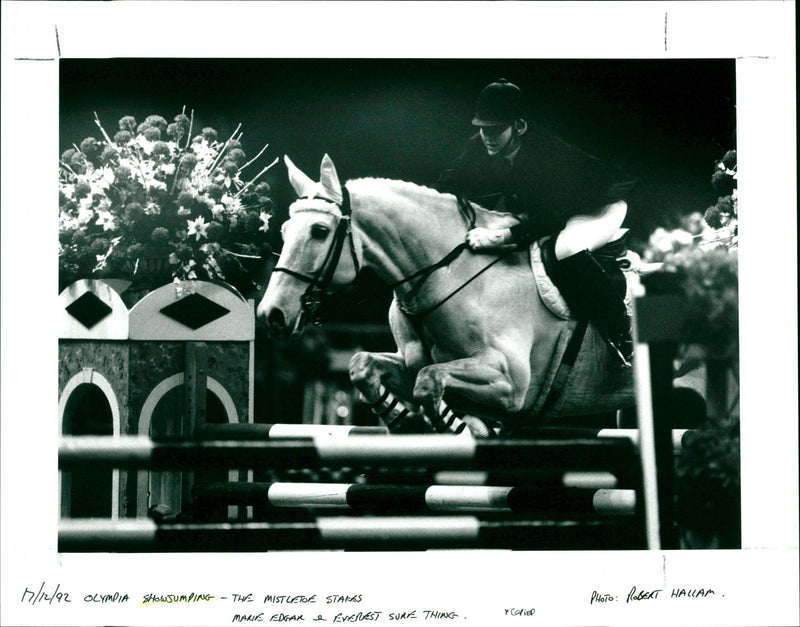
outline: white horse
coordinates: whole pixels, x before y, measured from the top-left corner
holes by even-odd
[[[325,294],[353,282],[361,268],[368,267],[395,290],[388,318],[398,350],[394,353],[356,353],[350,363],[351,380],[390,428],[413,424],[423,414],[437,431],[463,429],[462,414],[475,435],[487,435],[486,423],[509,427],[558,425],[562,419],[616,410],[633,405],[632,369],[617,367],[595,328],[570,318],[568,309],[544,271],[536,244],[529,250],[506,250],[489,254],[470,251],[463,242],[470,227],[504,228],[516,222],[514,216],[463,205],[453,196],[407,182],[369,178],[352,180],[342,187],[331,159],[324,155],[319,182],[314,182],[286,158],[290,181],[300,198],[290,206],[290,218],[282,225],[283,249],[257,313],[275,335],[298,334]]]

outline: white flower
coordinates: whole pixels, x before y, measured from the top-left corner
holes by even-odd
[[[235,197],[228,194],[224,194],[221,200],[227,209],[229,214],[234,215],[243,213],[241,199]]]
[[[115,182],[115,177],[113,169],[107,166],[103,166],[97,170],[98,176],[98,183],[102,188],[106,189]]]
[[[63,184],[60,188],[64,195],[69,199],[74,199],[75,184]]]
[[[166,164],[162,164],[159,169],[162,173],[166,175],[170,175],[174,174],[176,167],[175,163],[168,163]]]
[[[115,217],[110,212],[103,210],[98,210],[96,224],[103,226],[104,231],[113,230],[116,228]]]
[[[181,216],[191,215],[191,210],[182,206],[177,210],[177,214]]]
[[[140,146],[145,154],[150,155],[156,142],[149,141],[142,133],[136,137],[134,141]]]
[[[263,224],[258,230],[261,231],[267,232],[269,228],[269,223],[271,216],[269,213],[262,211],[260,213],[260,218]]]
[[[221,219],[221,218],[225,211],[225,207],[221,204],[216,204],[211,209],[214,219]]]
[[[203,216],[199,216],[195,221],[187,220],[188,227],[187,234],[190,236],[195,235],[197,241],[202,237],[208,237],[206,232],[209,225],[205,223]]]
[[[79,225],[86,225],[94,218],[95,214],[94,210],[91,207],[81,206],[78,211],[77,221]]]
[[[154,189],[159,189],[165,191],[167,190],[167,186],[165,182],[155,179],[150,179],[148,182],[149,188]]]

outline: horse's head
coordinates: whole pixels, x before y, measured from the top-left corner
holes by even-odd
[[[353,246],[349,227],[349,209],[343,196],[344,192],[332,161],[326,154],[322,161],[319,182],[315,182],[297,168],[288,157],[284,157],[291,183],[299,198],[289,208],[289,218],[282,226],[283,249],[269,282],[266,292],[257,309],[258,318],[267,323],[271,334],[279,336],[300,332],[308,316],[316,317],[321,300],[329,290],[353,281],[357,273],[357,269]],[[341,254],[346,246],[349,250]]]

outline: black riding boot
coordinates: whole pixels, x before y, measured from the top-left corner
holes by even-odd
[[[543,263],[549,275],[567,303],[573,315],[578,319],[585,319],[592,323],[623,365],[629,365],[634,351],[631,336],[631,322],[624,303],[626,288],[626,281],[615,260],[611,258],[608,263],[602,263],[587,250],[573,255],[565,259],[557,260],[554,253],[555,236],[541,245]]]

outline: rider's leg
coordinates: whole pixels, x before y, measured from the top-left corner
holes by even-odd
[[[554,251],[557,260],[562,260],[586,250],[594,251],[611,241],[616,233],[621,227],[627,212],[627,206],[625,202],[622,201],[605,206],[597,216],[575,216],[568,221],[565,227],[555,238]]]
[[[628,365],[632,354],[632,344],[630,332],[630,319],[624,302],[626,283],[621,271],[613,260],[609,263],[602,263],[590,252],[598,249],[609,242],[619,230],[624,219],[627,207],[623,201],[608,206],[597,216],[581,216],[571,219],[560,233],[543,244],[542,254],[548,273],[561,292],[575,317],[590,320],[623,363]]]

